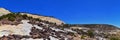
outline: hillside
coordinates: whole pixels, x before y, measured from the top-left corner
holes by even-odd
[[[100,31],[104,30],[102,31],[108,30],[106,31],[110,30],[113,30],[120,29],[120,28],[117,27],[113,25],[105,24],[69,24],[69,27],[76,27],[74,26],[79,27],[84,27],[96,30],[102,30]]]
[[[1,9],[5,11],[0,11],[0,13],[2,13],[0,17],[0,40],[120,40],[120,28],[118,28],[115,26],[107,24],[64,24],[66,23],[62,21],[52,17],[44,16],[35,15],[27,13],[20,13],[22,12],[18,13],[10,12],[4,9]]]
[[[59,20],[56,18],[51,17],[47,16],[42,16],[36,15],[25,13],[20,13],[23,14],[27,14],[25,15],[30,16],[34,18],[38,18],[42,20],[49,21],[47,22],[57,23],[55,24],[60,25],[64,23],[63,21]]]

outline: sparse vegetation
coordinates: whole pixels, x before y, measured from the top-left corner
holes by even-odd
[[[86,36],[83,35],[82,34],[81,39],[85,39]]]
[[[32,17],[29,17],[25,14],[21,15],[20,13],[9,13],[9,14],[1,16],[0,19],[0,20],[4,19],[8,19],[10,21],[14,21],[19,18],[22,17],[22,19],[33,19]],[[36,18],[35,17],[34,20],[38,21],[42,21],[40,19]]]
[[[94,37],[93,31],[89,30],[88,29],[87,34],[88,36],[93,37]]]
[[[18,22],[17,20],[24,20],[24,19],[30,20],[30,22],[28,23],[35,24],[35,25],[38,25],[42,27],[46,27],[46,25],[45,24],[49,24],[47,26],[49,25],[49,27],[53,28],[52,27],[54,27],[59,29],[65,31],[65,33],[61,31],[58,31],[56,33],[58,33],[58,34],[55,34],[59,36],[60,34],[59,33],[65,34],[65,35],[69,35],[74,37],[76,36],[77,37],[77,34],[80,35],[81,37],[78,38],[85,39],[85,37],[89,37],[89,38],[95,38],[95,36],[103,37],[103,38],[109,38],[110,40],[120,40],[120,38],[119,37],[111,37],[109,36],[110,34],[109,35],[105,35],[100,33],[98,33],[98,35],[96,35],[97,33],[95,33],[96,32],[89,29],[93,29],[96,30],[97,29],[98,30],[99,29],[100,31],[105,29],[106,32],[108,30],[110,29],[110,30],[113,30],[114,29],[114,26],[113,27],[111,25],[99,25],[98,24],[97,25],[95,24],[95,25],[91,24],[90,25],[72,25],[72,24],[62,24],[62,25],[56,25],[56,23],[53,23],[48,21],[42,20],[40,18],[33,18],[34,17],[28,16],[25,14],[22,15],[22,14],[19,14],[19,13],[10,13],[10,14],[4,15],[0,17],[0,20],[4,21],[2,19],[7,20],[7,23],[6,24],[8,23],[9,24],[9,20],[10,22],[12,21],[12,22],[15,21],[16,22],[16,21]],[[72,29],[72,31],[75,31],[76,33],[73,32],[67,31],[64,30],[65,28],[68,28],[69,29],[70,27],[75,26],[79,27],[80,26],[81,27],[82,26],[82,27],[86,27],[86,28],[84,28],[83,29],[81,28],[81,29]],[[49,33],[51,32],[55,32],[56,31],[48,28],[44,28],[46,30],[45,32],[43,32],[44,34],[46,34],[46,31]],[[35,29],[35,31],[33,32],[34,35],[34,32],[36,33],[38,33],[37,35],[39,35],[40,32],[40,30],[37,29],[37,30]],[[91,28],[86,30],[86,28]],[[40,36],[43,37],[44,35]],[[111,26],[111,27],[108,27],[108,26]],[[100,29],[100,28],[103,28],[103,29]],[[38,31],[38,32],[35,32],[35,31]],[[44,23],[42,24],[42,23]],[[41,30],[41,31],[43,31]],[[42,32],[41,33],[42,34]],[[44,24],[44,25],[43,24]],[[96,28],[96,29],[95,29]],[[98,32],[99,32],[99,31]]]
[[[1,16],[0,19],[0,20],[4,19],[8,19],[10,21],[14,21],[16,17],[14,16],[17,16],[13,13],[9,13],[9,14]]]
[[[75,36],[74,33],[70,32],[68,32],[67,35]]]
[[[38,18],[34,18],[34,20],[39,21],[40,21],[42,20]]]
[[[118,37],[111,37],[110,40],[120,40],[120,38]]]
[[[25,14],[21,16],[23,17],[21,18],[27,19],[28,16]]]
[[[8,17],[8,20],[11,21],[15,21],[15,17]]]

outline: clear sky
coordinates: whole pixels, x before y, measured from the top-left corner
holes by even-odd
[[[27,12],[39,14],[44,15],[53,16],[67,23],[74,24],[110,24],[118,26],[120,26],[120,0],[0,0],[0,7],[4,7],[4,8],[8,9],[13,12]]]

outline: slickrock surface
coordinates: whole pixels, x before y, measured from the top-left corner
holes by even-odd
[[[6,14],[11,13],[9,11],[3,8],[0,8],[0,16]]]
[[[42,16],[35,15],[31,14],[27,14],[29,16],[33,17],[34,18],[40,18],[42,20],[48,21],[54,23],[58,24],[56,25],[61,25],[63,22],[64,24],[64,22],[58,19],[52,17]],[[12,13],[10,11],[3,8],[0,8],[0,16],[10,13]],[[20,13],[22,14],[26,14],[26,13]]]
[[[5,8],[0,8],[0,16],[1,14],[0,19],[0,40],[112,40],[110,39],[120,40],[119,37],[120,39],[120,28],[117,28],[116,26],[105,24],[80,24],[82,25],[78,24],[62,24],[65,22],[62,22],[62,21],[55,18],[43,16],[41,16],[29,14],[26,15],[25,13],[11,13],[7,10],[3,9]]]
[[[27,14],[27,15],[32,17],[35,18],[40,18],[42,20],[49,21],[50,22],[58,24],[56,25],[60,25],[65,22],[62,21],[52,17],[42,16],[35,15],[31,14]],[[24,14],[26,13],[22,13],[20,14]]]

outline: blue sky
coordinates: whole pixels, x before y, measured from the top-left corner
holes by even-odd
[[[118,26],[120,26],[120,0],[0,0],[0,7],[4,7],[4,8],[8,9],[13,12],[27,12],[34,13],[38,14],[43,15],[53,16],[67,23],[74,24],[110,24]]]

